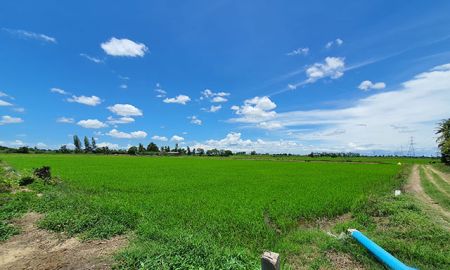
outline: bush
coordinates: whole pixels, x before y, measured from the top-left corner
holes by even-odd
[[[19,181],[19,186],[25,186],[33,183],[34,182],[34,178],[29,176],[24,176],[26,177],[22,177]]]
[[[48,166],[44,166],[40,168],[36,168],[34,171],[34,175],[39,178],[44,180],[47,181],[51,179],[51,168]]]

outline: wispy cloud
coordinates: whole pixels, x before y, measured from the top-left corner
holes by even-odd
[[[84,53],[80,53],[80,56],[85,58],[92,62],[99,64],[100,63],[104,63],[104,61],[102,59],[95,57],[89,55]]]
[[[19,29],[16,29],[2,28],[2,30],[20,38],[36,40],[49,43],[53,43],[56,44],[57,42],[55,38],[47,35],[33,32]]]
[[[59,123],[73,123],[75,122],[74,118],[68,117],[61,117],[57,118],[56,122]]]
[[[300,55],[305,56],[309,54],[310,49],[306,47],[304,48],[298,48],[288,53],[285,54],[288,56],[293,56]]]
[[[13,124],[22,123],[23,121],[23,119],[18,117],[12,117],[8,115],[5,115],[0,118],[0,125]]]
[[[53,87],[55,88],[51,88],[50,91],[53,93],[55,93],[63,95],[70,95],[70,93],[60,88],[59,88]]]

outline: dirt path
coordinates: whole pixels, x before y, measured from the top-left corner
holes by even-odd
[[[449,184],[450,184],[450,175],[447,174],[440,171],[436,169],[432,166],[431,165],[427,165],[426,168],[432,171],[438,175],[442,179]]]
[[[419,200],[427,207],[433,212],[436,213],[436,218],[450,231],[450,212],[440,206],[431,199],[424,191],[421,185],[421,182],[419,170],[419,166],[415,164],[412,169],[409,179],[408,183],[405,187],[406,192],[412,193]]]
[[[63,235],[36,228],[36,223],[42,216],[36,213],[28,213],[14,223],[22,229],[21,233],[0,244],[0,269],[87,269],[110,269],[112,262],[111,255],[120,248],[125,246],[127,243],[126,237],[117,237],[107,240],[99,240],[82,242],[75,238],[68,238]]]
[[[442,188],[436,181],[433,176],[431,171],[430,170],[428,166],[425,166],[424,169],[425,174],[428,179],[436,188],[438,190],[442,193],[446,195],[446,196],[450,196],[450,194],[446,193],[448,192]]]

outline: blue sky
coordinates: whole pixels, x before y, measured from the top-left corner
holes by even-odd
[[[0,6],[0,144],[11,146],[27,145],[54,148],[71,143],[73,134],[95,136],[100,145],[125,148],[129,145],[153,141],[159,145],[185,145],[207,148],[215,147],[243,151],[307,153],[311,151],[350,151],[366,153],[397,153],[407,150],[410,137],[414,136],[418,153],[436,154],[434,130],[437,122],[450,116],[450,1],[349,1],[345,3],[333,1],[129,1],[79,1],[68,3],[57,1],[7,1]]]

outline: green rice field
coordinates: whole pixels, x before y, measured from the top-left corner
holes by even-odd
[[[86,238],[103,238],[132,231],[136,232],[133,244],[123,254],[123,264],[129,267],[143,265],[150,268],[165,266],[169,269],[205,268],[246,269],[259,267],[259,254],[265,250],[290,250],[289,241],[298,231],[300,223],[324,217],[332,218],[349,212],[354,205],[362,202],[370,195],[388,193],[400,185],[397,175],[401,166],[392,164],[326,163],[283,162],[223,159],[74,155],[4,155],[0,158],[15,168],[24,171],[44,165],[51,166],[53,174],[61,178],[63,183],[47,193],[39,207],[40,211],[48,212],[41,224],[44,228],[78,234]]]

